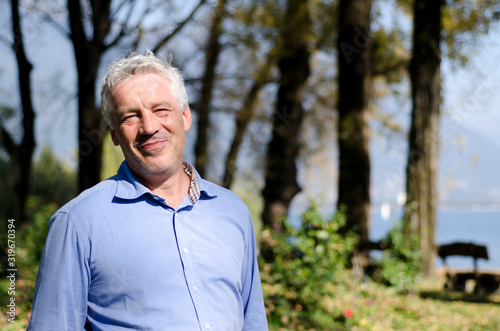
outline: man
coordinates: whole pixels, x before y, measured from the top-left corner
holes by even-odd
[[[125,158],[117,174],[86,191],[60,209],[51,219],[47,239],[38,274],[31,318],[28,330],[174,330],[179,331],[202,330],[268,330],[256,257],[256,248],[251,218],[245,204],[231,192],[200,178],[192,166],[182,160],[186,133],[191,127],[191,115],[182,78],[178,70],[149,53],[145,55],[133,55],[114,64],[104,79],[102,91],[102,107],[114,144],[121,147]]]

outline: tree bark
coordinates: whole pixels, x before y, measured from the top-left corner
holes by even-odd
[[[430,274],[434,267],[436,214],[438,199],[436,183],[439,149],[439,114],[442,101],[441,94],[441,76],[440,72],[441,56],[440,46],[442,29],[441,16],[444,0],[416,0],[414,7],[414,17],[413,48],[410,69],[412,96],[412,108],[411,123],[409,135],[409,145],[406,186],[407,196],[404,213],[404,229],[405,233],[419,236],[421,241],[422,257],[422,271],[426,274]]]
[[[74,51],[78,77],[78,120],[79,168],[79,190],[82,191],[100,182],[100,173],[102,162],[102,145],[106,129],[106,125],[97,106],[96,91],[97,75],[102,56],[106,50],[105,39],[108,35],[111,26],[110,11],[111,0],[91,1],[92,17],[92,37],[87,36],[84,27],[85,23],[80,1],[67,0],[71,33],[71,39]]]
[[[201,177],[205,177],[206,167],[208,160],[208,144],[209,140],[208,133],[210,125],[210,115],[212,107],[212,98],[215,81],[215,70],[222,47],[219,39],[222,33],[222,25],[225,15],[226,0],[219,0],[216,8],[213,14],[212,24],[209,39],[205,52],[205,71],[202,80],[202,84],[200,96],[197,102],[197,109],[194,110],[198,113],[197,133],[197,137],[195,145],[195,153],[196,159],[195,166]]]
[[[296,161],[300,148],[300,132],[304,111],[302,104],[302,97],[310,72],[310,49],[311,21],[308,6],[308,1],[296,0],[288,0],[287,7],[280,37],[281,41],[278,47],[278,66],[280,74],[279,86],[276,105],[273,117],[273,125],[272,138],[268,145],[266,163],[265,185],[262,192],[264,200],[264,207],[262,215],[263,224],[278,233],[283,232],[283,225],[280,218],[287,216],[290,203],[292,199],[301,189],[297,182],[297,172]]]
[[[370,165],[369,142],[369,105],[371,85],[371,78],[370,25],[370,15],[372,0],[341,0],[339,13],[338,60],[339,71],[338,76],[339,87],[338,116],[339,174],[337,209],[345,208],[347,224],[345,230],[355,230],[360,236],[360,242],[368,241],[370,224]]]
[[[11,0],[12,23],[13,41],[12,48],[16,56],[18,68],[18,78],[20,89],[21,104],[23,117],[22,121],[23,133],[20,144],[15,144],[14,140],[2,126],[0,129],[0,141],[6,148],[11,158],[11,165],[13,169],[14,179],[13,216],[19,224],[26,223],[28,219],[26,204],[31,185],[31,179],[32,157],[36,144],[34,131],[35,113],[32,100],[31,73],[33,67],[26,55],[25,51],[18,0]]]

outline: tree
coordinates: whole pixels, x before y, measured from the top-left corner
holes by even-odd
[[[263,97],[261,91],[269,84],[276,83],[276,73],[275,69],[277,57],[277,22],[282,13],[277,1],[254,1],[237,7],[232,8],[232,20],[227,22],[234,28],[227,32],[230,46],[224,54],[232,59],[238,59],[235,73],[230,68],[231,86],[222,87],[225,100],[224,104],[227,108],[229,96],[233,97],[237,106],[234,111],[234,118],[235,126],[234,135],[225,158],[222,186],[230,188],[237,175],[237,161],[240,150],[247,138],[255,146],[252,151],[261,150],[264,135],[260,134],[247,134],[251,129],[252,124],[258,124],[253,127],[258,127],[259,133],[268,123],[267,107],[259,104],[263,99],[267,106],[267,98]],[[260,160],[266,153],[261,153],[256,159]],[[259,125],[258,120],[263,120],[264,125]],[[264,163],[256,160],[256,165]],[[236,61],[223,61],[225,63]]]
[[[346,229],[356,231],[360,236],[360,242],[368,241],[370,216],[369,212],[370,204],[370,167],[369,144],[369,104],[371,85],[371,68],[370,15],[372,0],[341,0],[339,12],[338,57],[338,88],[339,92],[338,109],[338,125],[339,171],[337,209],[345,208],[347,220]]]
[[[18,0],[11,0],[12,26],[12,32],[13,38],[11,47],[16,56],[18,68],[18,79],[20,91],[22,114],[22,122],[23,134],[20,143],[16,143],[14,138],[0,122],[0,143],[7,151],[10,157],[14,178],[14,204],[13,214],[15,219],[21,223],[28,221],[28,216],[26,213],[26,203],[31,185],[31,179],[32,157],[36,144],[34,131],[35,113],[32,98],[32,90],[31,73],[33,66],[26,55]]]
[[[106,126],[97,106],[96,91],[97,74],[103,54],[110,47],[104,43],[111,29],[110,10],[111,0],[91,1],[90,5],[92,18],[91,23],[91,32],[87,35],[85,16],[82,11],[81,2],[68,0],[67,5],[69,15],[70,37],[73,46],[78,76],[78,132],[79,154],[79,190],[81,191],[94,185],[100,181],[100,173],[102,161],[102,143]]]
[[[234,178],[236,170],[236,162],[240,146],[242,144],[244,135],[252,118],[255,104],[259,93],[265,84],[269,82],[271,74],[271,69],[275,64],[275,57],[276,50],[272,49],[265,61],[257,73],[252,85],[243,102],[241,109],[237,112],[235,121],[236,125],[235,133],[225,162],[225,170],[223,180],[223,187],[230,188]]]
[[[409,234],[414,234],[420,236],[422,255],[422,270],[426,275],[431,273],[433,266],[435,243],[436,210],[438,201],[436,181],[439,151],[439,117],[442,100],[441,95],[441,75],[440,71],[441,57],[442,9],[444,4],[444,0],[416,0],[414,6],[413,48],[410,67],[412,106],[411,124],[410,128],[406,186],[407,196],[404,212],[405,232]]]
[[[300,148],[300,130],[304,113],[302,102],[302,95],[310,74],[310,45],[312,23],[309,11],[309,2],[300,0],[289,0],[281,26],[280,38],[278,46],[278,67],[280,75],[276,104],[273,116],[273,127],[272,138],[268,145],[266,160],[265,185],[262,191],[264,202],[264,209],[262,215],[263,224],[270,227],[275,231],[279,233],[283,232],[283,225],[279,217],[286,217],[291,200],[300,190],[296,177],[297,173],[296,161]]]
[[[220,40],[223,28],[222,27],[224,19],[226,15],[226,0],[219,0],[213,14],[210,33],[205,50],[205,71],[202,80],[202,85],[199,98],[198,99],[196,111],[198,115],[197,132],[197,138],[195,148],[196,161],[195,166],[200,175],[204,178],[206,165],[208,161],[208,130],[210,126],[210,119],[212,96],[215,80],[215,73],[217,64],[222,47]]]

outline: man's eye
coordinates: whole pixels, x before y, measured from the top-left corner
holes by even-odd
[[[155,110],[155,115],[159,117],[162,117],[167,116],[168,112],[168,109],[159,109]]]
[[[126,123],[131,123],[133,122],[138,118],[137,115],[133,114],[125,116],[121,119],[121,123],[128,124]]]

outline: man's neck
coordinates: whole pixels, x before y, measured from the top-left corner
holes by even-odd
[[[165,174],[149,175],[146,177],[136,174],[136,176],[141,183],[151,190],[151,192],[163,198],[168,205],[175,209],[176,209],[187,194],[188,194],[190,185],[190,179],[183,169],[182,165],[172,174]]]

